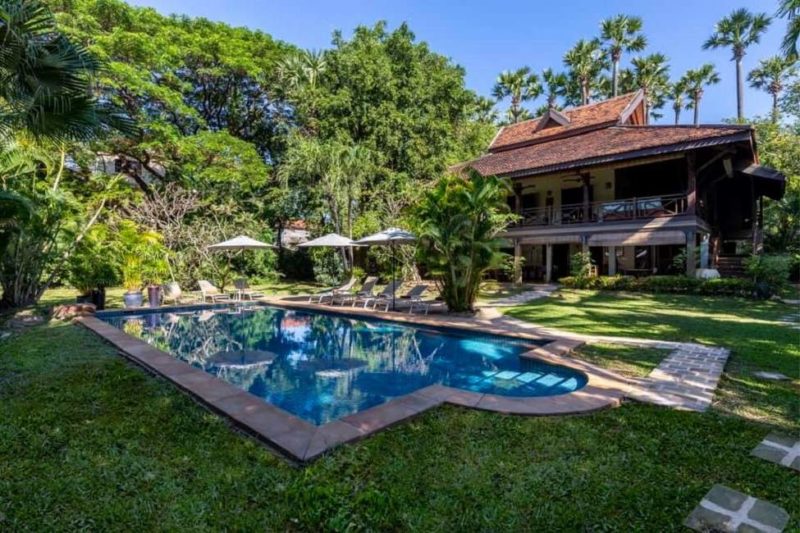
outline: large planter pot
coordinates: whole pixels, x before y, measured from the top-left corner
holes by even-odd
[[[148,286],[148,293],[149,307],[154,308],[159,307],[161,302],[161,287],[156,285],[157,286]]]
[[[105,302],[106,298],[105,287],[94,289],[91,293],[90,301],[94,304],[97,310],[101,310],[105,309]]]
[[[125,308],[141,307],[143,302],[143,295],[141,291],[136,291],[134,292],[126,292],[123,296],[123,300]]]

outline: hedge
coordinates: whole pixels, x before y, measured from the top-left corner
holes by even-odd
[[[751,279],[733,278],[699,279],[685,276],[653,276],[636,278],[631,276],[600,276],[583,278],[570,276],[559,279],[561,284],[567,288],[605,290],[611,291],[618,290],[641,292],[739,296],[755,297],[757,293],[755,284]]]

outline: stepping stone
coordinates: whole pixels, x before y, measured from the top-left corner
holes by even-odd
[[[749,532],[780,533],[788,525],[789,515],[785,510],[773,504],[755,498],[721,485],[717,484],[707,493],[698,505],[684,522],[685,526],[696,531]]]
[[[750,454],[754,456],[800,472],[800,439],[773,432],[768,435]]]
[[[762,379],[776,381],[780,381],[789,380],[790,378],[782,373],[776,372],[758,371],[753,373],[755,376]]]

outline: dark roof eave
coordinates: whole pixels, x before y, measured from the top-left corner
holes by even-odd
[[[743,141],[749,141],[751,137],[750,130],[724,136],[661,146],[583,159],[562,163],[497,174],[500,176],[510,178],[524,177],[555,172],[577,168],[591,167],[623,160],[634,159],[656,155],[660,155]]]

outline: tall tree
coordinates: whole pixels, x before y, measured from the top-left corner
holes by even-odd
[[[793,77],[797,71],[794,60],[778,56],[773,57],[761,60],[758,66],[749,73],[748,77],[751,87],[763,90],[772,96],[772,118],[773,122],[777,122],[779,117],[779,99],[787,81]]]
[[[617,96],[619,87],[619,66],[623,52],[637,52],[644,49],[647,42],[645,37],[641,32],[643,24],[641,18],[621,14],[601,21],[601,36],[612,65],[612,96]]]
[[[782,50],[788,59],[797,59],[798,55],[797,42],[800,37],[800,0],[781,0],[777,14],[780,17],[787,19],[787,29],[782,44]]]
[[[714,49],[722,47],[729,47],[732,52],[732,60],[735,61],[737,86],[737,118],[741,121],[744,117],[744,86],[743,61],[747,48],[759,42],[761,37],[768,27],[771,21],[770,17],[765,13],[755,14],[744,8],[733,11],[729,16],[721,19],[717,24],[714,32],[703,45],[703,49]]]
[[[564,57],[564,63],[569,69],[570,76],[574,79],[578,86],[580,91],[580,99],[581,105],[587,105],[590,101],[591,90],[597,82],[600,74],[605,64],[603,51],[599,40],[595,39],[589,41],[582,39],[577,42],[575,46],[566,53]]]
[[[635,87],[642,90],[644,95],[645,118],[647,122],[652,112],[663,105],[666,91],[669,85],[668,71],[669,67],[667,58],[663,54],[658,53],[632,59],[631,82]]]
[[[681,111],[686,107],[687,87],[685,79],[681,78],[676,82],[669,85],[668,92],[668,96],[672,103],[672,109],[674,113],[674,124],[677,125],[680,123],[680,119]]]
[[[694,111],[694,125],[699,125],[699,111],[702,98],[706,86],[719,83],[720,79],[718,74],[715,69],[713,64],[705,64],[699,68],[687,71],[681,80],[685,85],[690,102],[690,106]]]
[[[564,73],[556,72],[549,68],[543,70],[542,75],[542,79],[547,100],[547,109],[558,108],[558,99],[565,96],[567,91],[568,79]]]
[[[101,63],[85,48],[57,30],[54,17],[44,4],[36,0],[9,0],[2,3],[0,15],[0,135],[7,136],[21,128],[38,137],[66,139],[86,139],[98,136],[112,127],[130,132],[134,129],[130,120],[107,102],[98,101],[92,94],[92,78],[97,75]]]
[[[536,74],[531,72],[530,67],[525,66],[513,71],[503,71],[498,77],[494,86],[492,94],[498,101],[510,96],[509,121],[512,123],[516,123],[522,120],[523,109],[522,104],[538,97],[543,90]]]

